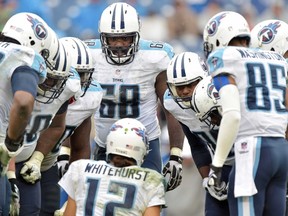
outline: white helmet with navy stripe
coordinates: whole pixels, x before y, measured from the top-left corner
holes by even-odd
[[[170,92],[173,98],[178,105],[183,109],[192,108],[191,100],[193,95],[191,95],[185,97],[181,97],[177,94],[176,87],[179,86],[188,85],[194,82],[201,80],[208,75],[208,71],[207,66],[203,59],[197,54],[192,52],[183,52],[178,54],[173,57],[168,65],[167,70],[167,84]]]
[[[111,4],[105,9],[102,14],[99,23],[99,30],[101,43],[104,54],[105,52],[106,58],[108,63],[121,65],[122,64],[127,64],[133,61],[135,54],[138,50],[140,35],[140,21],[139,16],[136,10],[131,5],[121,2]],[[128,46],[115,47],[108,44],[108,38],[116,38],[118,37],[132,37],[132,43]]]
[[[284,55],[288,50],[288,24],[283,21],[275,19],[271,19],[263,21],[255,25],[251,31],[251,38],[250,47],[259,48],[266,50],[274,51],[280,54],[280,55]]]
[[[75,37],[62,37],[64,38],[60,38],[60,40],[68,51],[69,52],[72,59],[71,66],[74,67],[79,74],[81,79],[81,84],[83,91],[82,97],[83,96],[84,96],[86,92],[89,87],[92,80],[92,74],[94,71],[94,63],[95,63],[90,50],[88,46],[85,43],[85,42]]]
[[[63,91],[66,84],[66,82],[70,74],[71,62],[71,56],[70,54],[60,41],[59,42],[59,54],[56,60],[55,66],[53,70],[49,68],[47,68],[47,77],[45,81],[41,84],[38,87],[36,100],[41,103],[47,103],[47,104],[51,103],[55,100],[54,99],[58,98]]]

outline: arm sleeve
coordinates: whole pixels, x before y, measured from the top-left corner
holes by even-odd
[[[234,143],[237,136],[240,124],[241,117],[240,110],[240,99],[239,92],[236,85],[230,84],[229,85],[225,85],[221,88],[219,92],[223,111],[222,115],[223,115],[220,126],[217,141],[215,153],[212,164],[216,167],[222,167]]]
[[[198,169],[204,166],[208,166],[211,164],[212,160],[211,155],[206,143],[196,135],[191,132],[189,128],[185,125],[181,123],[180,123],[182,127],[184,133],[187,138],[188,142],[190,146],[193,159]]]
[[[17,68],[16,68],[11,78],[11,81],[12,91],[14,95],[16,91],[23,91],[31,93],[33,96],[35,98],[37,94],[37,90],[39,79],[39,78],[36,71],[33,69],[27,66],[21,66]]]

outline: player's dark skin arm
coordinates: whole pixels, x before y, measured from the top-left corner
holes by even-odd
[[[166,81],[167,80],[166,71],[163,71],[157,76],[155,85],[156,91],[156,93],[161,103],[166,118],[168,131],[169,137],[170,148],[175,147],[182,149],[183,148],[184,136],[180,123],[175,119],[173,115],[164,108],[163,101],[163,96],[167,88]]]
[[[70,138],[70,145],[71,149],[70,158],[70,163],[71,163],[76,160],[81,159],[89,159],[90,157],[91,152],[90,149],[90,142],[91,122],[91,117],[89,117],[83,121],[75,130],[71,137]]]
[[[8,132],[7,133],[10,139],[14,141],[19,141],[19,140],[22,136],[28,123],[33,109],[34,103],[34,99],[33,95],[27,92],[23,91],[16,91],[14,95],[14,97],[12,105],[10,112],[10,117],[9,121]]]
[[[212,163],[212,159],[209,151],[205,144],[201,139],[191,132],[189,128],[186,125],[182,124],[181,124],[183,131],[187,138],[191,150],[192,156],[197,167],[198,171],[203,179],[209,176],[210,168],[210,164]]]
[[[48,128],[42,132],[41,133],[39,138],[37,144],[35,151],[40,151],[44,156],[48,154],[53,148],[55,144],[61,137],[65,129],[65,119],[67,110],[65,112],[60,114],[56,114],[52,121],[52,122]]]

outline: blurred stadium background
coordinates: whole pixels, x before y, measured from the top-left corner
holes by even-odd
[[[202,31],[205,24],[211,16],[222,10],[232,10],[241,13],[249,21],[251,26],[264,19],[271,18],[277,18],[287,22],[287,18],[288,14],[283,11],[285,11],[288,0],[126,0],[122,0],[134,6],[138,11],[142,21],[142,30],[141,34],[142,38],[156,40],[160,40],[171,43],[174,47],[176,52],[185,51],[187,50],[202,53]],[[103,10],[107,5],[118,1],[112,0],[0,0],[0,29],[2,29],[3,25],[10,16],[18,12],[32,12],[41,16],[58,33],[59,37],[66,36],[74,36],[83,39],[96,38],[99,36],[98,29],[98,21]]]

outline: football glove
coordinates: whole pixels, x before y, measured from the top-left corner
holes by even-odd
[[[17,216],[19,215],[20,205],[20,193],[17,184],[16,176],[14,171],[8,171],[7,174],[8,179],[10,183],[11,189],[11,199],[9,215],[12,216]]]
[[[226,200],[227,199],[228,185],[223,181],[221,181],[222,169],[223,168],[216,167],[212,165],[211,166],[211,170],[209,176],[209,177],[204,178],[203,183],[203,187],[208,191],[211,196],[220,201]]]
[[[58,167],[59,178],[63,178],[61,177],[67,172],[69,165],[70,149],[70,148],[63,146],[62,146],[60,150],[60,153],[57,159],[57,163]]]
[[[29,183],[34,184],[41,178],[41,164],[44,158],[44,156],[41,152],[37,151],[35,151],[32,155],[30,159],[26,162],[24,164],[20,171],[20,173],[24,180]]]
[[[165,178],[167,185],[166,191],[170,191],[176,188],[181,184],[182,180],[182,161],[183,161],[181,156],[182,152],[182,150],[178,148],[174,147],[171,150],[170,154],[170,158],[169,160],[164,167],[162,172]]]
[[[0,143],[0,168],[1,176],[3,176],[6,174],[8,167],[9,162],[11,158],[16,156],[17,155],[22,151],[23,147],[22,142],[23,144],[23,140],[19,143],[14,143],[6,134],[5,143]],[[11,148],[11,144],[13,146],[17,146],[17,148]],[[14,150],[16,151],[11,151]]]

